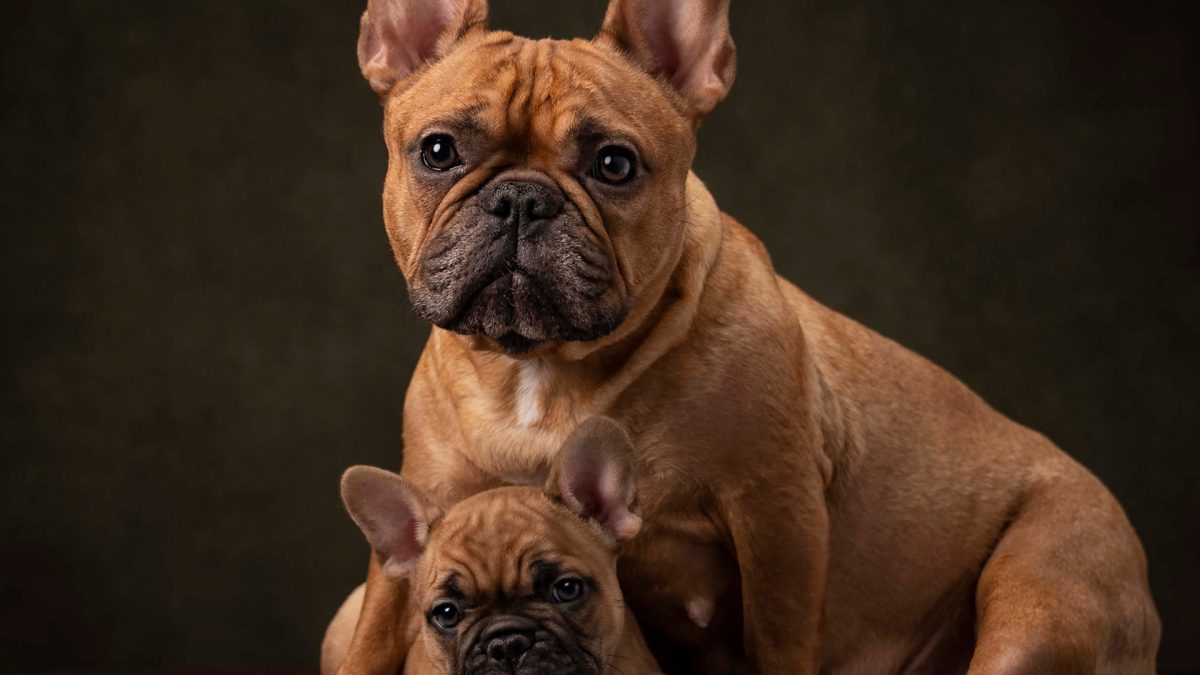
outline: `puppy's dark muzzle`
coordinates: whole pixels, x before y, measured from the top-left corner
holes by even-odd
[[[500,219],[498,224],[507,230],[506,234],[515,235],[515,239],[526,239],[537,234],[544,229],[544,225],[562,212],[565,200],[559,190],[535,181],[525,180],[513,180],[496,183],[486,188],[479,198],[480,206],[488,213]]]

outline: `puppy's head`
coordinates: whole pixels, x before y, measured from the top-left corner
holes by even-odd
[[[684,187],[694,154],[696,125],[727,92],[734,73],[734,48],[728,32],[727,0],[612,0],[599,36],[590,41],[533,40],[486,30],[486,0],[371,0],[363,17],[358,53],[364,75],[383,99],[389,162],[384,195],[385,220],[396,259],[406,277],[415,310],[434,325],[476,337],[480,345],[518,354],[565,343],[596,341],[617,329],[637,302],[651,302],[681,253],[685,223]]]
[[[342,496],[348,510],[378,554],[385,574],[394,579],[409,578],[413,604],[424,616],[422,638],[427,653],[439,672],[470,674],[501,673],[602,673],[624,631],[624,608],[616,575],[616,543],[637,533],[641,520],[633,513],[634,487],[631,444],[621,428],[607,418],[596,418],[582,425],[568,440],[545,488],[509,487],[492,489],[460,502],[441,516],[415,489],[393,473],[369,467],[353,467],[342,477]]]

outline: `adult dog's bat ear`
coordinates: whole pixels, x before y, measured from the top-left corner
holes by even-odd
[[[698,116],[707,115],[728,93],[733,83],[736,69],[736,52],[729,28],[729,0],[611,0],[597,42],[604,43],[626,54],[639,66],[651,74],[660,76],[692,105]]]
[[[427,63],[443,56],[464,36],[472,31],[486,29],[488,10],[487,0],[369,0],[367,9],[362,16],[357,51],[361,71],[373,89],[381,96],[392,90],[395,85]]]

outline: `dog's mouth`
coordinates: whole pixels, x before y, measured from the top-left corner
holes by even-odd
[[[590,341],[607,335],[623,321],[626,311],[609,250],[584,222],[577,209],[567,201],[549,218],[514,217],[515,209],[484,208],[482,198],[474,198],[465,203],[426,247],[411,295],[415,312],[439,327],[466,335],[480,335],[491,339],[504,352],[521,355],[551,341]]]
[[[527,275],[518,269],[510,272],[506,272],[483,289],[482,293],[496,294],[498,298],[493,301],[498,303],[498,309],[502,311],[510,308],[514,314],[517,309],[517,303],[513,296],[513,287],[528,285]],[[514,326],[514,330],[499,336],[489,335],[505,352],[514,355],[523,355],[533,350],[543,341],[538,338],[521,334],[518,328]],[[472,305],[476,305],[479,301],[478,295],[468,304],[468,308]],[[455,325],[465,325],[469,322],[461,321],[462,317]],[[491,311],[489,307],[484,311]]]
[[[599,675],[604,672],[604,660],[581,643],[572,629],[554,622],[528,621],[528,630],[507,632],[499,634],[474,630],[459,655],[460,675]]]
[[[506,352],[516,355],[526,353],[548,341],[585,341],[598,338],[611,332],[623,317],[623,312],[607,312],[603,307],[599,316],[569,310],[563,306],[575,305],[576,310],[583,309],[590,299],[574,296],[559,286],[539,283],[537,276],[515,267],[498,275],[464,303],[462,311],[443,327],[464,334],[479,334],[490,338]]]
[[[543,342],[554,339],[567,339],[562,328],[568,324],[551,300],[526,271],[518,269],[514,260],[466,302],[458,316],[443,327],[465,334],[480,334],[492,338],[506,353],[518,355],[531,351]]]

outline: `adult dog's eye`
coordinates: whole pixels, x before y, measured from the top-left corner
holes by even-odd
[[[633,153],[624,147],[616,146],[607,146],[599,150],[593,170],[594,176],[603,182],[615,185],[623,184],[632,179],[635,173],[635,159]]]
[[[564,603],[571,602],[581,597],[584,591],[584,584],[582,580],[574,577],[564,577],[555,582],[552,590],[554,602]]]
[[[453,168],[461,163],[458,153],[450,136],[442,134],[436,134],[426,138],[422,145],[421,155],[423,163],[429,168],[436,171],[443,171]]]
[[[461,611],[457,605],[451,602],[444,602],[434,606],[429,615],[431,621],[444,630],[449,630],[455,627],[460,621],[462,617]]]

